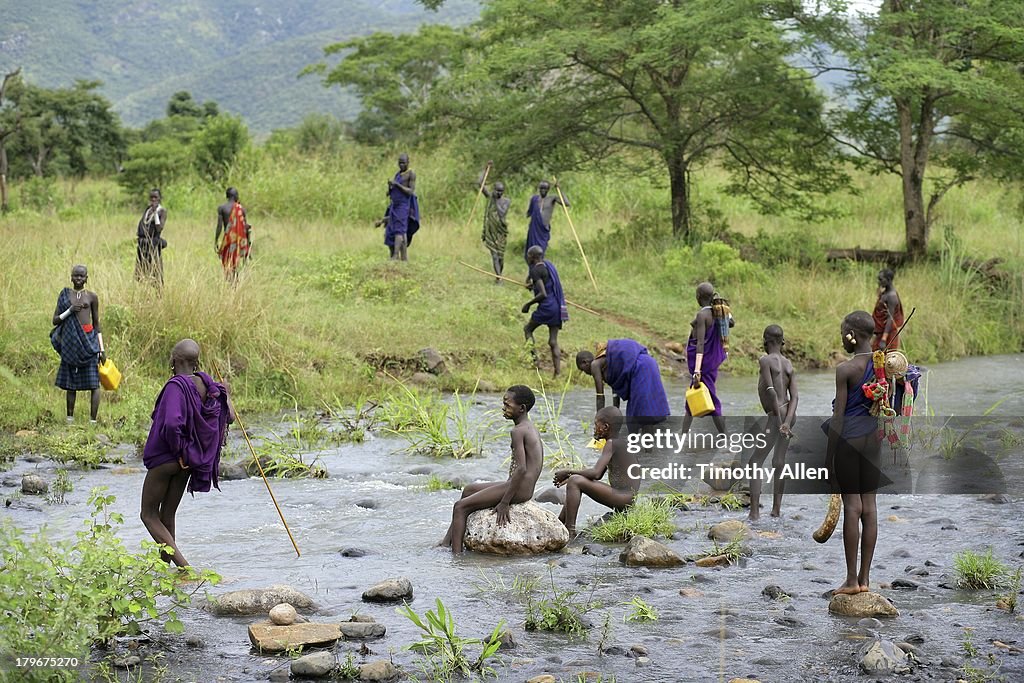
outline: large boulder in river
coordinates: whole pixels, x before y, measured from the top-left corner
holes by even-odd
[[[369,602],[390,602],[407,601],[413,599],[413,587],[411,583],[406,577],[387,579],[372,586],[362,593],[362,600]]]
[[[561,550],[570,540],[568,531],[555,515],[530,500],[524,503],[511,505],[509,523],[502,527],[498,527],[496,514],[493,509],[480,510],[469,515],[465,537],[465,547],[471,551],[502,555],[532,555]]]
[[[684,564],[683,558],[666,546],[643,536],[632,536],[626,547],[620,555],[620,560],[628,566],[667,567],[672,567]]]
[[[266,615],[272,607],[282,603],[288,603],[297,609],[308,609],[314,607],[314,602],[310,597],[288,585],[275,585],[268,588],[238,590],[210,597],[209,601],[203,605],[207,611],[217,616]]]
[[[890,641],[877,639],[862,647],[859,654],[859,665],[864,673],[871,676],[880,676],[898,673],[907,673],[910,669],[907,654],[898,646]]]
[[[899,617],[899,612],[891,602],[882,595],[872,592],[863,592],[852,595],[842,594],[835,594],[832,598],[829,605],[829,611],[835,614],[859,618],[892,617]]]
[[[330,646],[343,637],[342,633],[338,624],[321,623],[307,623],[284,626],[276,625],[270,622],[265,622],[250,625],[248,629],[249,637],[252,645],[262,652],[282,652],[314,646]]]

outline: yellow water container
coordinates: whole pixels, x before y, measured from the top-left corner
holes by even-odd
[[[99,364],[98,370],[99,374],[100,382],[104,389],[112,391],[117,391],[122,377],[121,373],[111,359],[107,358],[103,363]]]
[[[715,411],[715,407],[709,389],[701,381],[696,388],[692,387],[687,390],[685,395],[687,405],[691,414],[696,417],[707,415]]]
[[[586,448],[591,448],[597,450],[603,450],[606,443],[606,439],[591,439]]]

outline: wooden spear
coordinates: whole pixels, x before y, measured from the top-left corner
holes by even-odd
[[[492,273],[472,265],[460,260],[458,262],[462,265],[489,277],[494,277],[523,287],[530,288],[523,282]],[[596,316],[603,317],[599,312],[566,299],[566,304],[588,313],[592,314]]]
[[[564,211],[580,251],[587,271],[595,291],[599,291],[590,266],[589,262],[575,228],[564,199],[557,182],[557,178],[553,178],[554,185]]]

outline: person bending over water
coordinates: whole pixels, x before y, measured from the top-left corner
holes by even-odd
[[[553,482],[556,487],[566,486],[566,500],[559,517],[573,539],[576,534],[576,520],[583,493],[597,502],[618,511],[628,508],[632,503],[639,488],[640,480],[629,476],[630,466],[638,464],[636,456],[628,452],[626,440],[618,436],[622,421],[622,414],[618,408],[609,406],[599,410],[595,418],[594,438],[598,440],[605,439],[605,444],[597,462],[592,468],[581,470],[562,469],[555,472]],[[600,481],[607,470],[609,477],[609,485]]]
[[[516,385],[509,388],[503,398],[503,416],[515,424],[511,432],[511,461],[508,479],[504,482],[482,482],[468,485],[453,508],[452,521],[445,536],[439,545],[450,546],[453,554],[462,553],[466,526],[469,515],[474,512],[493,508],[497,517],[498,526],[503,526],[509,522],[509,509],[511,504],[529,501],[532,497],[543,466],[543,445],[538,431],[529,418],[529,412],[535,404],[535,396],[529,388],[523,385]]]

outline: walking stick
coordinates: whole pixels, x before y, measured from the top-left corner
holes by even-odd
[[[260,462],[257,456],[239,415],[236,408],[235,413],[235,419],[241,431],[252,456],[257,465],[261,476],[265,484],[272,501],[280,517],[288,536],[291,541],[297,556],[301,558],[301,553],[285,519]],[[215,369],[220,383],[224,383],[219,371]]]
[[[565,202],[564,198],[557,183],[557,179],[553,178],[557,193],[575,239],[580,250],[587,271],[595,291],[599,291],[587,257],[581,243]]]
[[[491,165],[489,162],[485,168],[485,169],[480,186],[476,195],[466,227],[467,229],[471,226],[474,214],[480,198],[482,196]]]
[[[489,277],[496,277],[502,280],[524,287],[529,288],[525,283],[503,276],[494,274],[460,260],[460,264]],[[578,309],[596,316],[603,317],[601,313],[566,299],[565,303]]]

